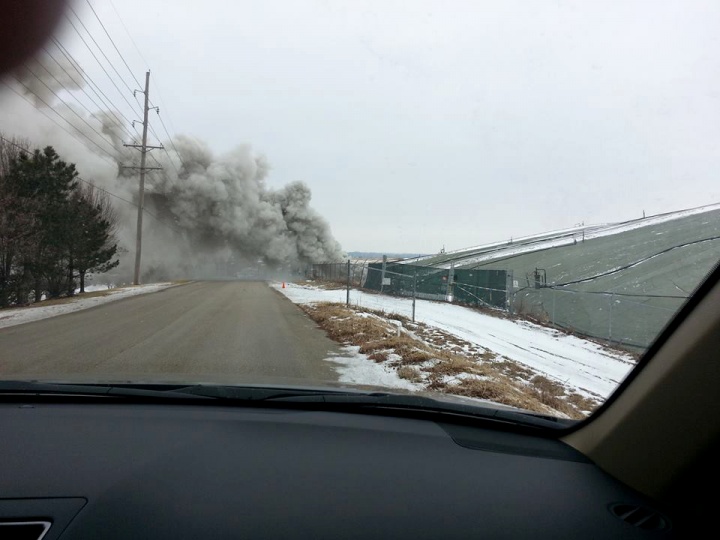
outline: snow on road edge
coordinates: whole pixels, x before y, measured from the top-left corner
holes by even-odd
[[[484,314],[461,306],[418,299],[416,320],[447,332],[461,339],[489,349],[500,356],[519,363],[586,396],[606,399],[635,365],[630,356],[604,347],[594,342],[559,332],[555,330],[525,321],[505,319]],[[270,285],[296,303],[302,304],[318,302],[345,302],[346,291],[322,289],[308,285],[288,283],[284,289],[278,284]],[[352,289],[350,304],[409,316],[411,308],[411,299],[366,293]]]
[[[383,364],[374,362],[368,359],[367,355],[360,353],[358,346],[343,346],[341,355],[334,355],[326,359],[335,364],[339,382],[360,386],[368,386],[388,388],[396,388],[415,391],[425,389],[423,385],[417,384],[401,378],[397,375],[397,371]]]
[[[108,295],[85,298],[80,296],[65,303],[53,305],[34,305],[25,307],[0,310],[0,328],[5,328],[78,311],[124,298],[159,291],[177,285],[172,283],[156,283],[108,290]]]

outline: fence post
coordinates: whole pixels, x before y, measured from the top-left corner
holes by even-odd
[[[417,268],[415,268],[413,279],[413,287],[412,308],[412,322],[415,322],[416,304],[416,296],[417,274]]]
[[[385,277],[387,260],[387,256],[383,255],[382,265],[381,278],[380,292],[382,295],[383,291]]]
[[[556,326],[555,321],[555,317],[556,297],[556,292],[554,289],[550,289],[552,296],[552,312],[551,323],[554,328]]]
[[[350,303],[350,295],[351,275],[350,271],[351,267],[351,263],[350,259],[348,259],[347,264],[347,280],[346,301],[346,306],[349,307]]]
[[[608,337],[608,341],[612,342],[612,315],[614,300],[614,293],[611,293],[610,297],[609,316],[609,324]]]
[[[514,288],[514,274],[511,269],[506,275],[506,296],[507,308],[509,315],[513,315]]]

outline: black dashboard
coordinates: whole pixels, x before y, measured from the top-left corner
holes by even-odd
[[[669,520],[656,512],[649,501],[611,478],[578,452],[558,440],[505,431],[412,418],[306,410],[128,403],[0,403],[0,523],[51,522],[43,540],[115,538],[530,538],[669,538],[675,533]],[[627,517],[646,512],[639,520]]]

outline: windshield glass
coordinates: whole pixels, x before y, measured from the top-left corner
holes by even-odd
[[[1,77],[0,97],[0,379],[8,381],[150,383],[345,388],[427,396],[452,403],[515,409],[567,419],[585,419],[611,395],[720,258],[720,225],[718,56],[720,3],[701,1],[536,2],[362,1],[175,2],[78,0],[69,4],[55,32],[34,55]]]

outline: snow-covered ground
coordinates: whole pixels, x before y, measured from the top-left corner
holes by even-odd
[[[85,292],[91,292],[112,289],[116,288],[116,285],[100,284],[90,284],[85,286]],[[80,292],[80,288],[76,289],[76,293]]]
[[[343,355],[331,356],[327,360],[335,363],[339,381],[344,383],[361,386],[365,385],[374,387],[395,388],[410,390],[421,390],[425,388],[421,385],[414,383],[399,377],[396,370],[383,363],[379,363],[369,360],[366,355],[359,353],[359,346],[346,346],[342,348]]]
[[[490,261],[499,257],[506,258],[545,249],[570,245],[581,238],[587,240],[609,236],[693,215],[720,209],[720,203],[701,207],[684,210],[621,223],[575,228],[519,238],[509,245],[507,241],[493,243],[449,252],[445,255],[460,255],[477,251],[481,252],[474,256],[469,255],[461,261],[462,266]],[[450,268],[451,262],[434,265],[439,268]],[[431,259],[434,255],[423,259]],[[537,238],[538,240],[526,243]]]
[[[500,356],[527,366],[534,371],[588,396],[606,398],[618,385],[635,364],[630,356],[603,347],[599,344],[528,322],[493,317],[461,306],[418,299],[416,305],[416,320],[447,332],[463,340],[487,348]],[[295,303],[332,302],[345,303],[346,291],[321,289],[312,286],[288,283],[284,289],[279,283],[271,285]],[[412,300],[376,294],[369,294],[353,289],[350,296],[352,305],[410,316],[412,308]]]
[[[39,304],[26,307],[0,310],[0,328],[8,327],[77,311],[116,300],[132,296],[154,292],[173,286],[173,283],[159,283],[119,288],[108,290],[108,295],[92,297],[77,297],[69,300],[65,303],[50,305]],[[95,290],[107,290],[107,286],[98,286]],[[90,287],[86,287],[86,292],[90,292]]]

